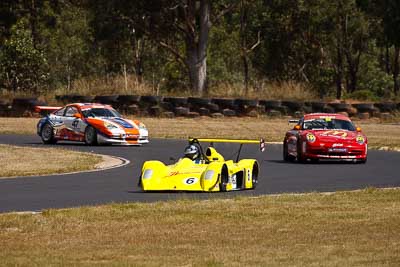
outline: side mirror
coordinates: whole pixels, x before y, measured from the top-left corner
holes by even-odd
[[[72,116],[79,119],[83,118],[82,117],[82,115],[80,113],[76,113]]]
[[[296,130],[300,130],[301,128],[301,126],[299,125],[295,125],[293,129]]]
[[[356,127],[356,131],[359,132],[361,132],[362,131],[360,127]]]

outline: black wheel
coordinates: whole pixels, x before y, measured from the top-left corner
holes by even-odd
[[[291,155],[289,155],[288,150],[288,146],[286,142],[287,141],[284,141],[283,146],[283,160],[287,162],[293,162],[295,158]]]
[[[54,138],[54,132],[53,128],[50,123],[46,123],[42,128],[40,134],[42,140],[44,144],[54,144],[58,141]]]
[[[356,161],[356,163],[361,164],[365,164],[367,162],[367,158],[363,159]]]
[[[227,191],[227,187],[229,180],[229,176],[228,169],[226,165],[223,165],[222,169],[221,169],[220,186],[220,191],[225,192]]]
[[[306,163],[307,161],[307,157],[306,159],[301,151],[301,144],[298,140],[297,151],[297,162],[300,163]]]
[[[87,126],[85,132],[84,139],[85,137],[85,143],[88,145],[97,145],[97,133],[96,129],[91,126]]]
[[[253,166],[252,173],[252,189],[255,189],[258,183],[258,179],[259,169],[258,164],[256,161]]]

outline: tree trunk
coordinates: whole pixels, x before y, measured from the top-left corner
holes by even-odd
[[[390,53],[389,48],[390,50],[389,44],[386,42],[385,60],[385,69],[387,74],[391,73],[390,72]]]
[[[203,95],[206,91],[207,69],[206,58],[207,60],[207,51],[209,32],[211,26],[210,15],[210,7],[209,0],[200,0],[200,6],[199,31],[198,42],[195,37],[190,35],[186,39],[186,62],[189,74],[192,89],[195,93],[199,95]]]
[[[143,38],[136,38],[136,36],[134,36],[132,42],[133,49],[134,53],[134,64],[135,72],[137,80],[138,83],[142,83],[143,79],[144,70],[143,57],[145,43]]]
[[[396,44],[395,49],[393,65],[393,72],[394,90],[394,94],[397,96],[399,92],[399,83],[398,79],[399,71],[399,62],[400,46],[397,46]]]
[[[336,69],[337,67],[336,74],[336,97],[337,99],[341,99],[342,93],[342,89],[343,71],[343,53],[340,41],[339,39],[339,43],[337,49],[337,64]]]
[[[187,57],[186,59],[189,75],[191,86],[193,91],[199,95],[203,95],[205,90],[206,80],[206,58],[204,57],[203,59],[199,57],[197,46],[193,46],[191,47],[187,47]]]
[[[37,31],[36,27],[37,17],[36,5],[35,0],[31,0],[29,4],[29,13],[30,11],[29,21],[31,30],[31,34],[33,45],[33,46],[36,50],[37,46]]]
[[[241,43],[242,55],[241,55],[243,64],[244,84],[245,94],[247,97],[248,93],[249,73],[247,51],[246,25],[247,27],[247,10],[246,1],[242,0],[241,3],[240,25],[240,37]]]

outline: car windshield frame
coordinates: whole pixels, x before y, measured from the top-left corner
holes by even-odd
[[[121,117],[121,114],[116,111],[115,109],[105,108],[88,108],[82,110],[82,113],[85,118],[93,117],[94,118],[98,117],[101,118],[117,118]]]
[[[304,120],[302,124],[302,128],[305,130],[339,130],[356,131],[356,127],[354,125],[351,121],[347,120],[332,118],[328,120],[324,118],[314,118],[312,119]]]

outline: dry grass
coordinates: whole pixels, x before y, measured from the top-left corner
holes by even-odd
[[[61,149],[22,147],[4,145],[0,145],[0,177],[39,175],[57,173],[62,173],[94,169],[96,164],[100,162],[102,158],[99,156],[92,155],[88,153],[84,153]],[[48,159],[50,155],[51,160]]]
[[[76,94],[83,95],[109,95],[122,94],[145,95],[182,96],[194,96],[193,92],[188,88],[174,89],[164,89],[163,80],[146,81],[140,82],[135,75],[127,75],[126,80],[123,75],[118,75],[114,76],[94,77],[84,78],[74,81],[70,88],[65,87],[61,87],[54,90],[41,92],[40,99],[54,105],[56,95]],[[293,81],[283,82],[275,82],[260,80],[249,86],[248,93],[244,89],[244,85],[240,83],[219,83],[209,88],[206,96],[211,97],[242,97],[258,99],[285,99],[310,100],[319,98],[315,91],[307,84]],[[11,100],[15,97],[31,97],[37,94],[33,92],[21,92],[15,93],[4,90],[0,90],[0,97]]]
[[[316,93],[309,85],[292,81],[286,82],[271,82],[262,80],[255,83],[255,85],[249,87],[247,93],[245,90],[243,84],[236,84],[222,83],[217,85],[209,90],[209,94],[212,96],[225,97],[239,97],[237,98],[243,97],[257,99],[278,99],[305,100],[309,101],[313,99],[318,99]]]
[[[320,194],[268,196],[257,198],[241,198],[226,200],[197,201],[185,200],[148,204],[133,203],[59,210],[49,210],[39,214],[0,214],[0,256],[2,265],[26,265],[47,266],[51,265],[158,266],[323,266],[400,266],[400,190],[384,190],[368,189],[359,192]]]
[[[289,129],[293,126],[288,124],[287,119],[255,118],[232,118],[212,119],[205,117],[192,119],[184,118],[172,118],[174,119],[144,117],[139,119],[145,123],[149,130],[151,138],[173,138],[202,137],[229,138],[239,138],[258,139],[262,137],[267,141],[282,141],[285,133]],[[359,120],[354,122],[361,127],[368,137],[370,147],[396,147],[400,148],[400,138],[399,123],[385,123],[378,120],[369,120],[363,121]],[[0,118],[0,134],[12,133],[25,134],[36,134],[36,128],[37,118]]]

